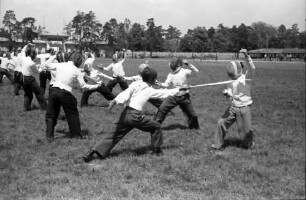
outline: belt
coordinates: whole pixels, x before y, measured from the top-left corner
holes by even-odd
[[[251,104],[243,106],[236,106],[232,105],[233,107],[238,108],[242,108],[250,106]]]

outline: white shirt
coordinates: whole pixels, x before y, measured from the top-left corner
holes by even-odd
[[[141,80],[134,82],[130,84],[128,88],[120,93],[115,99],[116,103],[119,104],[123,104],[139,111],[142,111],[144,105],[149,99],[150,98],[165,98],[169,96],[173,96],[179,92],[179,88],[169,89],[155,89],[152,87],[147,84],[149,83],[144,82]]]
[[[115,79],[103,73],[96,69],[91,68],[93,69],[90,70],[90,74],[89,76],[87,75],[84,76],[87,77],[87,78],[95,83],[101,84],[103,82],[102,78],[105,78],[111,80]]]
[[[34,76],[34,74],[38,74],[39,72],[38,68],[37,67],[35,62],[33,61],[32,60],[30,56],[26,56],[26,50],[27,46],[25,46],[21,51],[20,55],[20,59],[21,67],[22,68],[21,71],[24,76]]]
[[[9,59],[5,57],[0,57],[1,62],[1,66],[0,67],[7,70],[11,70],[15,68],[15,62],[11,59]]]
[[[88,66],[88,70],[91,70],[92,68],[92,66],[95,60],[95,56],[91,53],[91,58],[87,58],[84,63],[84,67],[86,64]]]
[[[73,89],[74,82],[77,82],[82,89],[95,89],[100,86],[98,85],[100,84],[92,85],[86,84],[84,80],[84,77],[81,71],[74,65],[72,61],[69,61],[65,63],[53,63],[46,62],[45,67],[51,71],[54,71],[55,79],[53,83],[52,82],[53,87],[57,87],[61,89],[68,90],[66,91],[72,92],[72,87]],[[52,62],[52,59],[55,59],[55,56],[52,56],[50,60]]]
[[[14,61],[15,65],[15,66],[14,70],[20,72],[21,72],[22,68],[21,61],[21,57],[20,59],[21,55],[22,54],[18,53],[17,56],[12,56],[12,60]]]
[[[161,86],[165,87],[169,87],[171,84],[174,88],[182,86],[186,84],[188,84],[188,79],[191,75],[192,74],[192,70],[180,67],[174,72],[172,72],[168,74],[167,78],[164,83],[161,83]],[[180,96],[185,94],[189,92],[189,90],[185,90],[187,91],[180,91],[180,93],[176,96]],[[190,65],[193,70],[193,71],[198,72],[197,68],[196,68],[192,65]]]
[[[231,105],[239,107],[245,106],[249,105],[253,103],[253,101],[251,97],[251,83],[254,73],[255,67],[253,63],[251,58],[248,56],[246,60],[247,66],[248,68],[245,74],[243,74],[235,81],[227,85],[227,92],[231,97]],[[245,79],[248,78],[248,80]]]
[[[104,70],[112,70],[113,74],[113,77],[116,77],[125,76],[125,73],[123,67],[123,62],[126,60],[124,59],[120,61],[119,61],[116,63],[112,63],[106,67],[104,67]]]

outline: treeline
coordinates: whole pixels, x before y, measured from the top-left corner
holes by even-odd
[[[241,24],[230,28],[219,24],[216,28],[212,27],[207,29],[205,26],[199,26],[193,29],[189,29],[186,34],[182,35],[181,31],[172,25],[165,29],[161,26],[155,24],[154,18],[147,19],[146,26],[138,23],[132,23],[129,19],[125,19],[122,23],[113,18],[103,24],[97,19],[94,12],[90,11],[86,13],[78,11],[76,15],[63,29],[63,34],[69,35],[71,40],[76,40],[81,45],[95,50],[97,42],[105,41],[111,46],[115,48],[122,48],[129,49],[133,51],[145,51],[154,52],[158,51],[175,52],[235,52],[242,48],[252,49],[269,48],[305,48],[305,31],[300,32],[297,24],[293,24],[289,29],[283,25],[276,27],[263,22],[255,22],[250,25]],[[2,32],[8,33],[12,41],[21,38],[29,40],[32,34],[25,34],[29,29],[39,34],[46,32],[44,27],[35,25],[36,20],[32,17],[27,17],[20,21],[17,20],[14,11],[8,10],[4,15]]]

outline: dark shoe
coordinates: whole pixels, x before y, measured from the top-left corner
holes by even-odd
[[[88,139],[88,137],[84,135],[79,135],[81,136],[71,136],[71,138],[76,139]]]
[[[82,157],[84,162],[88,163],[89,162],[94,159],[94,157],[95,151],[92,149],[91,149],[83,156]]]
[[[248,149],[252,149],[254,146],[255,145],[253,141],[251,141],[249,142],[241,147],[244,147],[242,148]]]
[[[158,156],[163,156],[164,154],[163,150],[160,148],[153,148],[152,153],[151,151],[151,155]]]
[[[47,137],[46,139],[48,143],[50,143],[54,141],[56,139],[53,137]]]

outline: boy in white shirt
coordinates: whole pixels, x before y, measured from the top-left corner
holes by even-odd
[[[143,71],[141,75],[143,80],[136,81],[131,83],[129,87],[118,95],[115,99],[111,101],[109,107],[110,111],[115,104],[121,104],[125,105],[125,108],[121,114],[114,130],[103,135],[103,138],[91,149],[82,157],[85,162],[89,162],[93,159],[95,153],[101,159],[106,158],[117,143],[130,131],[135,128],[151,133],[151,144],[153,148],[152,154],[159,156],[163,154],[161,147],[163,142],[163,138],[160,124],[149,117],[144,115],[142,111],[144,104],[151,98],[164,98],[168,96],[177,94],[179,91],[189,89],[187,88],[163,89],[155,89],[151,86],[155,83],[157,76],[157,72],[154,70],[147,67]]]
[[[124,76],[124,79],[130,81],[135,81],[142,80],[141,74],[143,70],[147,67],[149,67],[147,60],[146,62],[139,65],[139,73],[140,74],[129,77]],[[159,108],[163,101],[162,99],[158,98],[151,98],[147,101],[154,106],[154,107]],[[174,114],[171,110],[170,113],[171,115],[175,115]],[[159,83],[158,81],[154,84],[158,85]]]
[[[88,100],[91,94],[95,92],[99,92],[102,95],[109,101],[114,99],[115,97],[115,96],[105,85],[102,78],[105,78],[111,80],[115,79],[99,71],[100,68],[96,68],[92,66],[88,67],[84,66],[85,78],[87,81],[97,83],[100,85],[99,87],[93,90],[84,90],[82,94],[81,101],[81,107],[88,106]]]
[[[124,70],[123,63],[125,60],[124,54],[120,52],[120,53],[117,54],[117,53],[113,55],[113,63],[112,63],[106,67],[101,68],[104,70],[112,70],[114,79],[109,81],[107,85],[107,88],[112,92],[113,89],[118,83],[123,91],[124,90],[128,88],[128,84],[127,83],[124,79],[125,74]]]
[[[199,129],[199,125],[197,116],[195,111],[193,108],[190,98],[189,90],[185,90],[173,96],[169,96],[168,98],[164,99],[157,112],[154,119],[158,122],[162,124],[167,115],[174,107],[179,106],[184,114],[187,116],[187,122],[190,129]],[[172,70],[168,75],[164,83],[160,83],[160,87],[169,87],[171,84],[174,88],[181,87],[188,84],[188,79],[192,74],[192,72],[198,73],[199,71],[195,66],[189,63],[185,59],[184,61],[179,57],[174,57],[169,64],[169,65]],[[186,69],[182,67],[183,63],[191,68],[190,69]]]
[[[251,97],[251,85],[255,70],[255,66],[251,58],[247,53],[245,49],[239,50],[245,57],[247,69],[244,75],[243,72],[243,65],[238,61],[233,61],[228,64],[227,69],[227,73],[230,78],[236,81],[229,83],[227,89],[225,89],[221,92],[232,101],[229,107],[218,121],[217,128],[215,132],[214,143],[212,144],[211,151],[216,150],[222,150],[224,147],[224,138],[228,130],[233,123],[236,122],[238,127],[238,132],[242,143],[242,147],[247,148],[251,148],[253,145],[253,133],[251,127],[251,105],[253,101]]]

